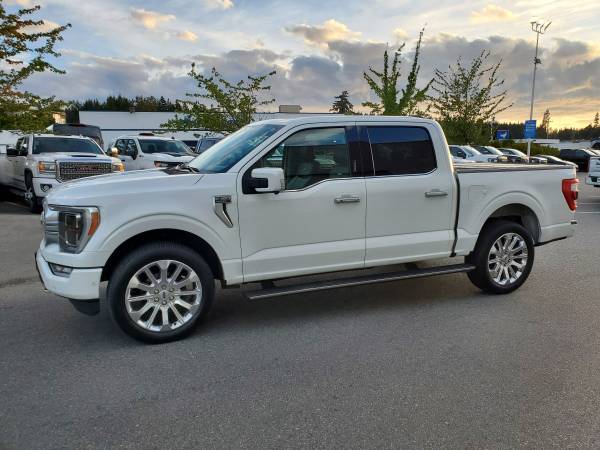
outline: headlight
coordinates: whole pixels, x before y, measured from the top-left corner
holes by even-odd
[[[38,163],[38,172],[41,174],[55,174],[56,170],[56,163],[54,162],[45,162],[41,161],[39,162]]]
[[[123,163],[120,162],[116,163],[116,162],[112,164],[112,171],[115,172],[124,172],[124,167]]]
[[[100,222],[100,214],[98,209],[94,207],[74,207],[52,206],[53,209],[58,211],[58,234],[60,250],[69,253],[80,253],[99,226]]]

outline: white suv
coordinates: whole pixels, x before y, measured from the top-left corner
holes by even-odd
[[[110,143],[109,148],[113,154],[117,154],[119,159],[123,162],[126,171],[132,170],[173,167],[191,161],[195,156],[189,149],[186,144],[178,140],[169,138],[150,135],[134,135],[130,136],[122,136]]]

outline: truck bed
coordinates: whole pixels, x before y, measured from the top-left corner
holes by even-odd
[[[568,166],[541,164],[517,164],[487,163],[470,162],[466,163],[454,164],[455,173],[467,173],[490,172],[503,172],[526,171],[553,170],[562,170],[569,169]]]

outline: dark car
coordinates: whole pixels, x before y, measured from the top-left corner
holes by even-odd
[[[551,155],[536,155],[544,158],[547,160],[547,164],[556,165],[570,166],[577,167],[577,164],[574,163],[569,161],[566,161],[555,156]]]
[[[561,149],[559,153],[559,157],[564,160],[572,162],[576,164],[581,171],[587,171],[590,157],[598,156],[592,151],[587,149]]]
[[[519,163],[543,164],[547,164],[547,160],[543,157],[538,155],[533,155],[529,157],[524,153],[519,150],[510,148],[500,148],[499,150],[503,153],[508,157],[510,162]]]

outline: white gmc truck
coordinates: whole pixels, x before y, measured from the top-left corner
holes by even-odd
[[[0,189],[14,190],[23,193],[24,197],[31,212],[40,212],[42,200],[53,187],[65,182],[80,178],[124,170],[123,164],[117,159],[106,155],[98,144],[90,138],[81,136],[63,136],[44,134],[32,134],[19,137],[15,147],[7,147],[6,152],[0,155],[2,159],[0,166]]]
[[[258,290],[246,292],[250,300],[410,278],[464,272],[478,288],[493,294],[507,294],[523,284],[532,270],[535,247],[574,235],[578,183],[574,168],[548,165],[464,164],[454,167],[443,132],[436,121],[406,117],[313,116],[308,118],[255,122],[224,139],[186,165],[96,177],[54,188],[45,202],[42,218],[45,234],[36,255],[37,267],[46,289],[71,300],[78,310],[92,314],[99,311],[100,284],[107,281],[106,302],[116,323],[131,336],[149,342],[166,342],[186,335],[209,310],[215,294],[215,279],[225,288],[260,282]],[[456,263],[403,270],[372,275],[337,274],[324,281],[308,283],[299,277],[451,257]],[[295,277],[295,284],[278,285],[278,280]]]

